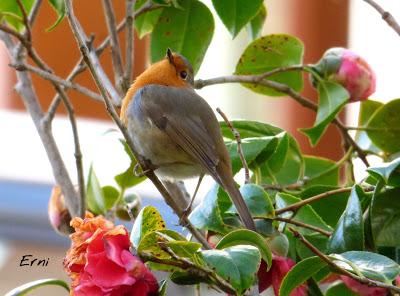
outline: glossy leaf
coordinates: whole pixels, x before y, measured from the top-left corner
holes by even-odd
[[[235,74],[242,75],[252,75],[261,74],[277,68],[301,64],[303,56],[303,45],[300,40],[292,36],[284,34],[272,34],[260,38],[250,43],[241,56],[236,67]],[[303,86],[303,80],[301,71],[288,71],[268,76],[268,80],[270,80],[285,84],[297,91],[301,90]],[[277,91],[267,87],[255,84],[244,83],[242,85],[258,93],[270,96],[282,96],[283,94]]]
[[[147,34],[151,33],[153,30],[158,21],[163,9],[159,8],[151,11],[146,12],[141,15],[138,16],[135,20],[135,28],[140,39],[144,37]],[[135,2],[135,10],[136,11],[141,7],[148,2],[145,0],[140,0]]]
[[[332,231],[331,227],[326,224],[321,218],[313,209],[310,205],[305,205],[299,209],[293,219],[307,224],[315,226],[327,231]],[[289,194],[283,193],[278,193],[275,198],[276,200],[276,208],[278,209],[283,208],[290,205],[302,200]],[[310,234],[314,232],[314,231],[307,229],[298,227],[298,231],[303,234]],[[290,226],[295,228],[293,224]]]
[[[51,5],[57,14],[57,18],[56,22],[47,30],[53,30],[63,19],[65,17],[66,9],[64,0],[48,0]]]
[[[394,261],[382,255],[376,253],[361,251],[351,251],[340,254],[330,255],[338,260],[334,262],[343,268],[353,272],[352,267],[345,261],[347,260],[354,264],[363,275],[371,279],[383,282],[390,283],[400,274],[400,266]]]
[[[315,185],[322,185],[339,186],[339,168],[337,167],[335,162],[329,159],[321,157],[311,156],[304,156],[305,168],[306,188]]]
[[[242,139],[247,138],[257,137],[270,136],[274,136],[284,131],[282,129],[272,125],[265,123],[255,121],[241,120],[233,120],[231,122],[235,129],[239,132]],[[224,121],[223,122],[219,122],[221,130],[223,137],[234,140],[235,138],[231,130]]]
[[[375,243],[380,246],[391,247],[389,246],[398,247],[400,243],[400,188],[395,188],[382,193],[377,195],[372,204],[370,217],[371,221],[372,232],[374,237]]]
[[[249,138],[244,138],[241,143],[243,154],[247,162],[248,166],[256,166],[261,164],[267,160],[274,152],[277,146],[279,138],[274,136],[265,136],[267,137]],[[232,171],[235,175],[242,167],[242,162],[239,155],[237,151],[237,144],[236,139],[227,143],[226,142],[226,146],[230,155],[232,164]]]
[[[326,252],[328,240],[328,237],[319,233],[315,232],[313,233],[303,235],[305,238],[319,250],[324,253]],[[314,256],[316,255],[300,241],[296,238],[295,243],[296,251],[299,257],[303,259]]]
[[[234,39],[244,26],[257,14],[261,7],[263,2],[262,0],[254,0],[250,1],[242,0],[212,0],[213,5],[217,13],[224,24]]]
[[[257,13],[246,26],[247,30],[248,33],[251,39],[254,40],[260,37],[261,35],[264,24],[267,17],[267,10],[265,6],[266,5],[262,5]]]
[[[131,231],[130,240],[134,247],[138,247],[141,240],[145,235],[154,231],[164,230],[166,226],[165,222],[160,214],[156,208],[152,206],[145,206],[140,212],[135,220],[134,224]]]
[[[0,3],[0,22],[4,21],[9,25],[16,29],[16,30],[21,32],[25,27],[23,21],[22,11],[20,9],[17,3],[18,2],[14,0],[4,1],[6,0],[1,0]],[[34,1],[32,0],[21,0],[22,3],[28,15],[33,5]]]
[[[369,137],[375,145],[384,151],[390,154],[395,153],[400,151],[400,140],[399,142],[400,134],[400,99],[396,99],[389,102],[381,107],[374,113],[367,126],[367,133]]]
[[[362,195],[362,189],[357,185],[352,188],[350,196],[349,196],[347,205],[345,210],[340,218],[338,223],[334,231],[329,240],[328,245],[328,253],[341,253],[346,251],[357,250],[364,250],[364,235],[363,218],[363,214],[360,203],[359,194]]]
[[[223,222],[222,218],[222,214],[219,205],[218,201],[218,197],[223,191],[219,186],[215,185],[207,194],[202,200],[200,204],[192,211],[189,217],[190,221],[195,227],[200,229],[211,230],[218,233],[224,233],[228,231],[228,226]],[[225,209],[229,208],[231,204],[229,202]]]
[[[252,216],[265,217],[270,217],[274,216],[274,209],[272,203],[268,194],[262,187],[255,184],[244,184],[240,189],[243,198],[249,209]],[[237,213],[236,209],[233,205],[227,212],[230,213]]]
[[[209,9],[202,2],[195,0],[187,0],[180,2],[183,8],[168,7],[164,8],[162,13],[153,31],[151,38],[151,58],[153,62],[160,60],[164,57],[168,46],[173,51],[180,53],[190,61],[193,67],[195,73],[199,69],[204,56],[213,36],[214,28],[214,19]]]
[[[314,256],[303,260],[298,263],[287,273],[282,282],[280,289],[279,296],[289,296],[292,291],[310,278],[327,265],[327,264],[318,257]]]
[[[259,267],[261,258],[259,250],[255,247],[247,245],[238,245],[220,250],[209,250],[201,251],[202,256],[207,265],[212,269],[220,276],[229,282],[240,294],[251,286],[253,283]]]
[[[88,178],[87,183],[87,188],[86,192],[87,198],[87,203],[89,210],[96,214],[105,214],[106,210],[107,210],[106,205],[105,197],[104,196],[102,187],[101,187],[98,179],[93,168],[93,166],[91,166],[89,170]]]
[[[103,186],[102,189],[104,198],[105,208],[107,210],[109,210],[117,203],[120,196],[120,192],[115,188],[112,186]]]
[[[159,282],[159,287],[157,295],[160,296],[167,296],[167,280],[163,280]]]
[[[380,102],[376,101],[370,100],[362,101],[360,104],[359,116],[358,121],[358,126],[362,127],[363,126],[367,126],[374,113],[384,104]],[[378,153],[381,151],[373,144],[366,131],[360,130],[356,132],[355,141],[362,149]]]
[[[395,185],[399,186],[400,184],[400,157],[399,157],[388,163],[384,163],[377,166],[367,168],[368,173],[378,180],[383,180],[386,184]]]
[[[349,94],[345,88],[338,84],[332,82],[326,81],[321,81],[318,83],[319,103],[316,119],[313,127],[309,128],[301,129],[304,134],[308,136],[312,145],[316,145],[323,134],[327,128],[329,123],[333,120],[347,102],[349,99]]]
[[[346,207],[349,194],[348,192],[344,192],[329,196],[328,198],[313,202],[312,205],[313,208],[316,212],[329,226],[334,227],[336,226],[339,219]],[[335,186],[316,185],[307,188],[298,195],[301,199],[305,199],[331,190],[337,189],[337,187]]]
[[[38,280],[24,284],[6,293],[5,296],[21,296],[25,295],[35,289],[41,287],[45,286],[54,285],[59,286],[65,288],[65,290],[69,291],[69,286],[65,281],[56,279],[40,279],[42,280]]]
[[[134,174],[134,169],[137,163],[136,159],[135,158],[125,140],[121,139],[120,140],[121,143],[124,147],[124,149],[126,153],[129,157],[131,162],[128,168],[123,172],[115,176],[114,178],[117,183],[122,189],[126,189],[134,186],[140,183],[146,179],[146,177],[139,177]]]
[[[221,239],[215,247],[217,249],[222,249],[233,246],[238,245],[251,245],[258,248],[259,251],[263,260],[267,263],[268,269],[271,267],[272,259],[272,255],[271,251],[268,246],[265,239],[258,233],[250,230],[244,229],[241,229],[230,232]]]
[[[339,296],[337,295],[344,296],[359,296],[359,294],[355,293],[348,288],[347,287],[343,282],[337,282],[333,284],[326,290],[325,296]]]

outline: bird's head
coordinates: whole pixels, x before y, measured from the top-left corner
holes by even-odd
[[[165,58],[158,62],[152,65],[147,69],[137,78],[136,83],[143,84],[157,84],[169,86],[180,87],[193,87],[194,83],[194,78],[193,67],[186,58],[179,54],[172,52],[168,47]]]

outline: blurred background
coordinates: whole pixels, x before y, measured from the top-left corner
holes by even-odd
[[[54,181],[51,169],[44,150],[30,117],[26,113],[20,99],[13,89],[16,74],[8,66],[9,62],[5,46],[0,42],[0,296],[16,286],[31,280],[53,277],[67,279],[62,269],[62,261],[70,240],[56,234],[49,225],[47,218],[47,204]],[[315,63],[327,48],[338,46],[348,47],[356,51],[368,61],[377,74],[377,91],[372,98],[385,102],[395,98],[400,60],[396,59],[400,50],[400,38],[380,17],[373,9],[361,0],[265,0],[269,14],[262,34],[285,33],[295,35],[305,43],[305,63]],[[334,127],[330,127],[317,147],[312,148],[305,137],[298,132],[296,128],[312,126],[316,114],[303,108],[289,98],[268,98],[253,93],[237,84],[224,84],[208,87],[198,92],[215,108],[220,107],[230,119],[237,118],[257,120],[276,125],[291,132],[299,141],[303,152],[338,160],[342,154],[340,136]],[[128,159],[118,141],[118,134],[106,132],[115,127],[108,117],[102,104],[71,91],[69,93],[78,116],[78,127],[81,140],[85,173],[93,163],[102,186],[114,185],[113,176],[127,168]],[[44,0],[33,33],[34,47],[60,77],[65,77],[76,63],[79,53],[66,19],[50,33],[45,30],[55,21],[56,15]],[[218,17],[215,17],[216,27],[213,39],[197,77],[204,79],[232,73],[238,59],[250,40],[245,29],[233,41]],[[87,1],[75,1],[75,10],[86,32],[96,34],[95,44],[107,36],[101,2],[97,0]],[[74,151],[70,126],[62,106],[53,123],[53,131],[67,167],[76,181]],[[143,198],[143,204],[155,204],[172,227],[177,227],[175,217],[159,198],[157,192],[147,181],[133,190]],[[136,42],[134,75],[141,73],[148,64],[149,39],[145,38]],[[33,75],[35,87],[45,110],[54,96],[54,90],[48,82]],[[47,267],[19,267],[22,256],[27,254],[50,261]],[[400,20],[400,1],[381,0],[377,1],[396,18]],[[350,105],[342,116],[353,126],[357,120],[358,103]],[[123,18],[125,7],[124,0],[114,0],[118,20]],[[76,81],[94,90],[89,73],[84,73]],[[111,74],[111,63],[109,51],[102,55],[101,61],[107,72]],[[304,94],[315,101],[316,95],[306,80]],[[58,290],[45,288],[31,295],[54,295]],[[203,0],[205,4],[214,12],[210,0]],[[199,196],[208,189],[203,183]],[[189,188],[195,184],[189,181]],[[356,169],[363,170],[362,164]],[[182,296],[190,293],[183,291]],[[124,40],[124,33],[119,37]]]

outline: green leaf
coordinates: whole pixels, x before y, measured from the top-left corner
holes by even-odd
[[[22,12],[18,6],[17,1],[13,0],[0,0],[0,22],[5,21],[6,23],[20,32],[25,28],[23,21],[23,17]],[[22,3],[28,15],[29,15],[34,2],[33,0],[21,0]]]
[[[306,184],[308,188],[309,187],[315,185],[322,185],[339,186],[339,168],[334,161],[326,158],[313,156],[304,156],[305,166],[305,179],[307,180]]]
[[[346,251],[357,250],[364,250],[364,237],[363,218],[363,214],[360,203],[359,195],[363,195],[362,190],[359,186],[355,185],[352,189],[346,208],[339,220],[339,221],[334,231],[329,240],[328,245],[328,253],[341,253]]]
[[[64,0],[48,0],[49,2],[56,12],[58,17],[56,21],[48,30],[49,31],[53,30],[63,19],[64,18],[66,13],[66,9]]]
[[[159,288],[157,294],[159,296],[167,296],[167,280],[163,280],[159,282]]]
[[[217,249],[222,249],[233,246],[238,245],[251,245],[258,248],[262,258],[267,264],[269,269],[272,263],[272,254],[265,240],[261,235],[256,232],[250,230],[244,229],[240,229],[231,232],[224,236],[218,243],[215,247]]]
[[[145,235],[154,231],[165,230],[166,224],[162,217],[156,208],[152,206],[146,206],[141,210],[136,219],[133,226],[131,231],[130,240],[135,248],[138,247],[141,240]]]
[[[192,63],[195,74],[200,67],[204,56],[213,36],[214,28],[214,19],[209,9],[202,3],[196,0],[187,0],[180,2],[182,9],[168,7],[164,8],[162,13],[153,31],[151,38],[151,58],[153,62],[160,60],[164,57],[168,46],[172,50],[181,54],[187,58]]]
[[[362,101],[360,104],[359,116],[358,121],[358,126],[362,127],[363,126],[367,126],[374,113],[384,104],[380,102],[371,100],[367,99],[369,100]],[[358,130],[355,136],[355,142],[361,147],[359,148],[377,153],[380,153],[380,149],[376,147],[368,136],[367,132],[362,130]]]
[[[272,154],[275,150],[277,146],[279,139],[279,135],[277,136],[269,136],[253,138],[246,138],[242,139],[241,143],[242,151],[248,165],[253,167],[259,165],[267,160]],[[233,140],[225,144],[230,155],[232,164],[232,171],[235,175],[242,167],[242,163],[239,155],[237,151],[237,141]]]
[[[379,194],[374,198],[374,202],[372,203],[370,216],[371,222],[372,231],[376,244],[380,246],[384,246],[391,247],[389,246],[398,247],[400,243],[400,188],[395,188]]]
[[[315,226],[327,231],[332,231],[331,227],[326,224],[310,205],[305,205],[300,208],[297,212],[293,218],[293,220],[299,221],[307,224]],[[286,207],[302,200],[289,194],[283,193],[278,193],[275,198],[276,200],[276,208],[279,209]],[[303,234],[310,234],[315,232],[305,228],[297,227],[298,231]],[[296,228],[292,224],[291,227]]]
[[[335,261],[335,263],[349,271],[354,272],[353,269],[346,261],[347,260],[354,264],[363,275],[371,279],[383,282],[390,284],[400,273],[400,266],[394,261],[382,255],[376,253],[361,251],[351,251],[340,254],[329,255],[339,261]]]
[[[172,282],[178,285],[195,285],[205,281],[206,280],[202,277],[199,277],[190,273],[184,271],[176,270],[178,271],[174,271],[171,275],[170,278]]]
[[[390,154],[392,154],[400,151],[400,140],[399,142],[400,135],[400,115],[399,117],[400,109],[400,99],[396,99],[389,102],[381,107],[374,113],[367,126],[367,132],[368,136],[377,147]]]
[[[255,184],[244,184],[240,189],[243,198],[249,209],[252,216],[265,217],[269,217],[274,216],[274,208],[270,199],[267,192],[260,186]],[[237,213],[236,209],[233,205],[227,212],[230,213]]]
[[[327,265],[327,264],[318,257],[310,257],[301,261],[294,266],[286,275],[283,279],[279,292],[279,296],[289,296],[292,291],[310,278]]]
[[[355,293],[348,288],[347,287],[343,282],[337,282],[333,284],[326,290],[325,296],[339,296],[337,295],[344,296],[359,296],[359,294]]]
[[[140,15],[136,18],[135,19],[135,28],[140,39],[144,37],[147,34],[151,33],[156,25],[163,10],[163,8],[158,9],[146,12]],[[135,11],[136,11],[146,3],[147,3],[147,0],[140,0],[135,3]]]
[[[338,221],[346,207],[349,194],[348,192],[344,192],[329,196],[329,198],[324,199],[313,202],[312,205],[313,208],[316,212],[329,226],[334,227],[336,226]],[[338,189],[336,186],[329,186],[316,185],[307,188],[298,195],[301,199],[305,199],[331,190]]]
[[[325,236],[319,233],[314,232],[314,233],[302,235],[319,250],[324,253],[326,252],[328,237]],[[296,247],[296,251],[299,257],[303,259],[314,256],[316,255],[300,241],[301,240],[296,239],[295,244]]]
[[[249,44],[240,58],[236,68],[235,74],[242,75],[253,75],[265,73],[277,68],[297,65],[302,63],[304,47],[300,40],[292,36],[284,34],[272,34],[258,39]],[[275,81],[287,85],[296,91],[300,91],[303,87],[303,80],[301,71],[287,71],[268,76],[268,80]],[[242,85],[257,93],[272,96],[283,96],[283,93],[277,91],[267,87],[256,84],[244,83]]]
[[[105,206],[106,210],[109,210],[117,203],[120,196],[120,192],[115,188],[112,186],[103,186],[102,189],[104,198]]]
[[[146,177],[139,177],[134,174],[134,169],[137,163],[136,159],[135,158],[128,145],[124,139],[120,139],[121,144],[124,146],[124,149],[126,153],[129,157],[131,162],[130,165],[127,170],[115,176],[114,178],[117,183],[121,188],[122,189],[126,189],[134,186],[140,183],[146,179]]]
[[[260,263],[261,258],[259,250],[253,246],[245,245],[238,245],[220,250],[209,250],[201,251],[204,260],[210,268],[211,268],[220,276],[229,282],[240,294],[251,286],[255,279]]]
[[[24,284],[12,290],[5,294],[5,296],[21,296],[25,295],[35,289],[41,287],[50,285],[54,285],[62,287],[69,291],[69,286],[65,281],[56,279],[40,279],[42,280],[38,280]]]
[[[399,157],[388,163],[384,163],[378,166],[371,167],[367,168],[368,173],[374,177],[378,180],[383,180],[385,184],[394,185],[400,186],[400,157]]]
[[[222,217],[222,213],[224,210],[220,209],[219,202],[219,196],[223,194],[223,190],[219,186],[215,185],[207,194],[203,199],[199,205],[193,210],[189,216],[189,219],[193,225],[197,228],[206,230],[210,230],[219,233],[226,233],[229,229],[223,221]],[[228,202],[225,210],[231,206],[228,196]]]
[[[251,40],[254,40],[260,37],[262,32],[263,27],[267,16],[267,10],[265,6],[266,5],[261,5],[261,6],[257,13],[246,26],[247,30],[248,33],[251,38]]]
[[[96,214],[105,214],[107,210],[106,205],[105,197],[104,196],[102,187],[101,187],[98,179],[93,168],[93,166],[91,166],[89,170],[89,175],[88,175],[86,195],[87,195],[87,203],[89,210]]]
[[[250,1],[242,0],[212,0],[213,5],[217,13],[224,24],[234,39],[244,26],[257,14],[261,7],[263,2],[262,0],[254,0]]]
[[[326,81],[321,81],[318,83],[319,103],[318,110],[315,122],[313,128],[305,128],[301,130],[304,134],[308,136],[312,145],[315,146],[327,128],[329,123],[333,120],[347,102],[349,99],[349,95],[346,89],[340,85],[332,82]]]
[[[274,136],[284,131],[284,130],[275,126],[265,123],[255,121],[241,120],[233,120],[231,122],[234,128],[239,132],[242,139],[247,138],[259,137],[268,136]],[[231,130],[224,121],[219,122],[221,130],[223,137],[234,140],[235,138]]]

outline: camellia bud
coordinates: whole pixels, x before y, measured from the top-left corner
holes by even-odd
[[[371,94],[375,92],[376,82],[375,73],[367,62],[361,57],[351,50],[343,48],[331,48],[325,52],[320,61],[315,65],[313,67],[323,79],[340,84],[349,92],[351,102],[366,100]],[[313,85],[316,86],[317,82],[314,78],[313,81]]]
[[[51,226],[61,235],[67,235],[71,234],[74,230],[70,225],[71,217],[67,209],[65,204],[64,197],[59,186],[54,186],[49,200],[48,209],[48,214]]]

